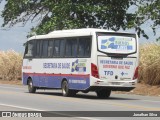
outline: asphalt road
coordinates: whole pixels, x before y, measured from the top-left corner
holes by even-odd
[[[76,97],[63,97],[60,90],[37,90],[36,94],[32,94],[28,93],[27,86],[5,85],[0,84],[0,111],[160,111],[160,97],[142,96],[138,95],[116,94],[111,94],[110,98],[108,99],[99,99],[97,98],[95,93],[93,92],[85,94],[83,93],[78,93]],[[75,117],[69,115],[65,118],[58,118],[60,119],[71,119],[69,120],[76,119],[96,119],[94,120],[106,119],[105,117],[95,117],[89,116],[84,118],[83,116],[79,117]],[[127,120],[129,119],[125,117],[123,118],[110,117],[112,118],[107,118],[107,119],[111,120],[120,119]],[[156,120],[160,119],[160,118],[157,118],[145,117],[145,119],[150,120]],[[138,118],[141,120],[141,118],[139,117],[133,118],[132,116],[132,120],[134,119],[137,120]],[[61,114],[61,112],[55,112],[55,114]],[[47,118],[47,119],[51,119],[53,120],[53,118]]]

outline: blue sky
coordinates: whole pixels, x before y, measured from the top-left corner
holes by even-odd
[[[3,51],[10,50],[14,50],[18,52],[23,53],[24,51],[23,42],[24,44],[27,40],[27,38],[26,37],[31,28],[37,24],[35,23],[28,22],[23,28],[22,25],[23,24],[18,24],[11,28],[9,28],[5,27],[5,28],[0,27],[0,45],[0,50],[5,50]],[[4,3],[1,3],[0,6],[0,14],[4,7]],[[3,19],[4,18],[0,17],[0,26],[3,24]]]
[[[31,28],[37,24],[35,23],[28,22],[23,28],[21,24],[20,24],[13,26],[15,27],[9,28],[4,28],[0,27],[0,45],[0,50],[5,50],[3,51],[10,50],[11,50],[11,49],[21,53],[23,53],[24,49],[23,44],[24,43],[28,40],[27,39],[26,37]],[[143,25],[143,27],[145,30],[145,31],[148,35],[150,37],[149,40],[144,39],[146,38],[141,37],[139,41],[141,42],[139,43],[146,43],[155,42],[155,38],[156,38],[153,34],[152,29],[149,27],[150,23],[146,23],[148,24]],[[0,14],[3,9],[4,5],[4,3],[1,3],[0,6]],[[3,24],[3,20],[0,16],[0,26]],[[160,36],[160,28],[158,32],[157,30],[157,35],[155,36]],[[131,30],[126,31],[128,32],[136,32],[133,29]],[[131,11],[132,11],[136,8],[132,8]],[[5,29],[7,30],[4,30]]]

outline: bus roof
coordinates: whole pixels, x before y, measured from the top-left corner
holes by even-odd
[[[77,33],[82,32],[80,33],[91,32],[89,33],[94,32],[98,32],[96,31],[101,32],[113,32],[115,31],[110,31],[103,29],[87,28],[81,28],[83,29],[78,29],[64,30],[60,30],[51,32],[48,34],[53,34],[66,33],[74,33],[79,32]]]
[[[115,32],[115,31],[108,30],[102,29],[88,28],[84,28],[80,29],[76,29],[64,30],[60,30],[54,31],[44,35],[36,35],[29,38],[29,40],[36,39],[52,38],[54,38],[67,37],[82,36],[89,36],[96,32]],[[116,32],[118,33],[128,33],[126,32]],[[130,32],[129,34],[131,34]]]

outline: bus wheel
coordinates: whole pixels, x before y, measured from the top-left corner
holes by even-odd
[[[63,81],[62,84],[62,92],[63,96],[67,97],[71,96],[75,96],[76,95],[76,91],[72,90],[69,89],[68,82],[67,81]]]
[[[29,80],[28,83],[28,89],[29,93],[35,93],[36,91],[36,87],[33,86],[33,84],[32,80]]]
[[[111,90],[105,89],[101,89],[103,90],[98,90],[96,91],[98,99],[99,98],[103,98],[101,99],[108,98],[110,96],[111,92]]]

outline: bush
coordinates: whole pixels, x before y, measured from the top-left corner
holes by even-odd
[[[156,44],[145,44],[140,47],[140,59],[139,76],[139,81],[150,85],[160,85],[160,45]]]
[[[4,80],[16,80],[20,78],[21,77],[21,73],[22,59],[22,55],[12,50],[11,50],[4,52],[5,51],[0,51],[0,78]]]

